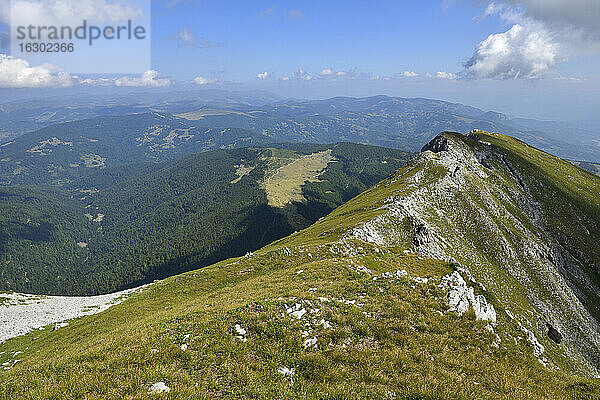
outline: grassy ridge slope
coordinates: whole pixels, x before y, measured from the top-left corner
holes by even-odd
[[[598,309],[600,298],[598,247],[600,211],[600,178],[508,136],[479,132],[468,137],[453,133],[444,133],[426,146],[422,155],[395,177],[407,185],[407,190],[387,200],[385,213],[353,231],[356,236],[379,244],[406,244],[421,254],[458,263],[466,269],[504,304],[510,304],[509,311],[545,348],[539,351],[540,360],[544,361],[545,354],[559,356],[566,360],[578,360],[581,370],[593,373],[599,368],[600,329]],[[560,336],[550,334],[556,330]]]

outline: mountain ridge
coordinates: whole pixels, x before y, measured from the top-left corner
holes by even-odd
[[[500,300],[509,303],[520,297],[527,300],[520,304],[521,311],[510,311],[550,349],[557,344],[549,341],[549,332],[560,331],[570,353],[575,354],[592,373],[597,375],[600,361],[596,356],[600,347],[599,302],[600,291],[597,254],[593,243],[599,234],[597,226],[600,210],[595,190],[600,187],[600,178],[515,139],[479,131],[466,137],[455,133],[443,133],[423,148],[423,152],[398,179],[414,189],[398,199],[388,198],[387,212],[353,231],[356,237],[382,245],[412,240],[411,244],[419,254],[460,264]],[[564,187],[551,179],[538,180],[545,163],[551,163],[557,172],[552,175],[577,182],[573,187],[578,196],[585,196],[587,203],[568,202],[568,198],[575,198],[572,191],[565,190],[562,195],[558,194]],[[438,174],[425,180],[421,168],[439,170]],[[553,202],[552,197],[565,199],[569,205]],[[518,157],[527,154],[529,166]]]

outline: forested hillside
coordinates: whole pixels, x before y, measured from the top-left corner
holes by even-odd
[[[285,145],[278,148],[249,148],[204,152],[181,159],[159,163],[140,163],[99,169],[96,173],[79,177],[71,182],[69,188],[0,187],[0,230],[3,234],[0,246],[0,289],[50,294],[93,294],[113,291],[213,263],[227,257],[242,255],[309,225],[335,208],[392,173],[407,161],[409,154],[400,151],[346,143],[334,145]]]

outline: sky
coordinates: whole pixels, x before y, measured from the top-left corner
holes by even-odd
[[[26,95],[47,95],[85,90],[92,94],[97,88],[110,86],[123,90],[142,87],[151,90],[213,88],[235,90],[266,90],[278,95],[301,98],[326,98],[336,96],[367,96],[381,94],[403,97],[424,97],[453,101],[523,117],[570,121],[595,119],[600,105],[600,16],[600,0],[466,0],[378,1],[172,0],[51,0],[0,0],[0,96],[7,100]],[[135,42],[100,41],[72,58],[17,54],[8,47],[16,19],[30,23],[39,15],[50,15],[57,24],[78,24],[85,18],[101,26],[129,19],[148,28],[147,40]]]

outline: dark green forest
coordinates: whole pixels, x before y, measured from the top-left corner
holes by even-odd
[[[0,290],[50,294],[88,295],[115,291],[214,263],[225,258],[242,255],[309,225],[346,201],[390,175],[407,161],[410,154],[402,151],[348,143],[334,145],[284,144],[279,146],[299,156],[331,149],[335,158],[320,175],[319,182],[305,183],[301,188],[306,201],[295,202],[282,209],[269,206],[266,192],[261,182],[272,166],[269,161],[271,149],[255,147],[204,152],[178,159],[156,163],[134,163],[97,169],[95,173],[77,177],[64,187],[45,188],[26,186],[0,186]],[[235,171],[242,163],[251,171],[241,176]]]

